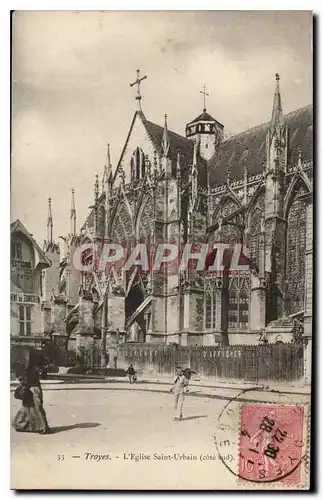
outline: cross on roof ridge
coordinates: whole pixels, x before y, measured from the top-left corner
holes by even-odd
[[[130,87],[132,87],[135,85],[137,85],[137,91],[136,98],[135,98],[138,102],[138,107],[141,112],[141,106],[140,102],[142,98],[141,94],[140,93],[140,84],[143,80],[147,78],[147,75],[140,77],[140,69],[138,69],[136,70],[137,74],[137,77],[135,81],[131,83],[130,82]]]

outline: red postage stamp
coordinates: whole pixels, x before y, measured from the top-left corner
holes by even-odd
[[[304,406],[296,405],[251,403],[242,405],[241,414],[241,432],[239,444],[239,460],[238,465],[239,477],[248,481],[261,482],[270,482],[279,481],[287,485],[298,486],[301,480],[301,469],[304,465],[303,461],[305,450],[305,443],[303,442]]]

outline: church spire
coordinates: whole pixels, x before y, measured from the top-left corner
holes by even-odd
[[[282,125],[283,123],[282,105],[281,101],[280,86],[279,81],[280,83],[280,77],[278,73],[276,73],[275,78],[276,78],[275,89],[273,104],[272,114],[271,121],[271,130],[275,129],[278,126]]]
[[[48,201],[48,210],[47,229],[47,239],[48,243],[52,244],[53,242],[53,220],[52,215],[51,198],[49,198]]]
[[[198,179],[197,160],[197,146],[196,142],[194,142],[193,151],[193,162],[191,170],[191,190],[192,202],[193,206],[195,205],[197,198]]]
[[[99,178],[98,174],[95,175],[94,192],[94,232],[97,237],[98,229],[99,207]]]
[[[112,167],[110,155],[110,143],[108,143],[107,146],[107,150],[106,159],[104,167],[104,171],[102,179],[102,192],[103,190],[104,192],[106,183],[110,181],[112,171]]]
[[[276,73],[276,78],[272,112],[271,119],[267,135],[267,152],[266,171],[273,170],[279,170],[284,171],[286,167],[287,151],[287,129],[283,115],[282,108],[282,103],[280,89],[280,78],[278,73]]]
[[[70,219],[70,233],[74,236],[76,233],[76,211],[75,204],[74,189],[72,189],[71,192],[71,200]]]
[[[163,133],[162,142],[161,147],[162,145],[162,152],[163,156],[167,158],[168,157],[170,145],[169,138],[167,123],[167,114],[165,114],[165,120]]]

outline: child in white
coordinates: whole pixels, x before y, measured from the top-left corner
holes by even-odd
[[[188,392],[188,388],[189,380],[191,376],[191,373],[189,369],[186,369],[180,373],[176,378],[172,387],[171,391],[174,395],[174,403],[175,415],[174,420],[180,420],[183,415],[183,406],[185,397],[185,393]]]

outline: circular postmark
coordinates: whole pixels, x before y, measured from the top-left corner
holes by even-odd
[[[215,441],[218,457],[225,467],[240,480],[255,483],[265,483],[280,482],[287,486],[300,486],[304,478],[303,464],[306,457],[306,404],[293,403],[293,399],[285,397],[283,403],[276,397],[277,402],[268,402],[268,396],[263,402],[261,397],[255,397],[255,391],[259,392],[258,388],[244,390],[226,403],[218,417]],[[228,460],[228,456],[232,456],[234,460]]]

